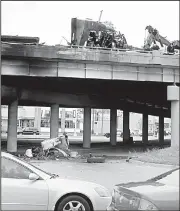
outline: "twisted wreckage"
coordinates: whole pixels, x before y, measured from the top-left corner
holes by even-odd
[[[86,157],[87,161],[87,163],[104,163],[105,161],[105,156],[95,156],[90,153],[87,157],[79,154],[75,151],[71,151],[69,148],[69,144],[68,137],[66,134],[64,134],[60,136],[55,138],[47,139],[41,142],[41,148],[39,147],[32,147],[31,149],[27,149],[25,153],[25,157],[28,158],[34,158],[40,160],[49,159],[54,160],[58,160],[61,158],[81,158],[81,159]]]
[[[158,30],[155,27],[154,29],[151,25],[147,25],[149,26],[145,26],[147,27],[144,29],[148,31],[148,35],[145,41],[144,45],[144,49],[147,50],[159,50],[159,46],[155,43],[158,42],[159,42],[161,46],[162,47],[167,46],[167,52],[172,53],[174,53],[176,48],[176,50],[179,50],[180,48],[180,44],[179,40],[174,40],[176,41],[171,42],[164,37],[160,35]],[[153,47],[152,45],[153,43]]]
[[[68,138],[66,134],[64,134],[60,136],[55,138],[47,139],[41,142],[41,148],[39,147],[32,147],[31,149],[27,149],[25,153],[25,156],[29,158],[33,158],[42,159],[46,158],[53,159],[57,159],[61,157],[63,157],[67,158],[71,157],[73,158],[78,157],[78,153],[76,152],[71,151],[69,148],[69,143]]]
[[[118,31],[115,30],[112,24],[109,24],[109,22],[104,22],[104,23],[88,20],[81,20],[76,18],[72,18],[71,21],[71,45],[82,46],[96,47],[109,48],[114,48],[123,49],[132,48],[132,46],[128,46],[127,41],[124,35]],[[139,47],[135,49],[139,50]]]
[[[128,44],[124,34],[120,33],[120,32],[115,30],[114,25],[109,22],[105,22],[103,23],[95,21],[89,20],[81,20],[76,18],[72,18],[71,21],[71,43],[67,43],[75,46],[81,46],[96,47],[116,49],[137,50],[144,50],[146,51],[159,50],[159,48],[156,42],[160,43],[161,47],[167,46],[167,52],[170,53],[175,53],[175,49],[179,50],[180,48],[179,40],[178,40],[171,42],[169,41],[164,37],[159,34],[158,30],[149,25],[144,29],[148,31],[148,35],[146,39],[145,37],[145,42],[143,48],[138,48]]]

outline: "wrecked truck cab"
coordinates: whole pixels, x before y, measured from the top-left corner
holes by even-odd
[[[45,153],[47,157],[50,156],[54,156],[54,154],[57,158],[58,157],[63,155],[63,157],[68,157],[69,155],[69,144],[67,140],[65,139],[67,139],[67,135],[61,135],[61,136],[54,138],[45,140],[42,142],[41,143],[42,148]]]

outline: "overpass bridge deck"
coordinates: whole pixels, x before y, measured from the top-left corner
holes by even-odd
[[[59,106],[80,107],[84,107],[84,120],[85,126],[83,130],[83,147],[90,148],[91,114],[91,108],[111,108],[111,124],[110,128],[111,134],[111,145],[116,144],[116,127],[117,109],[122,109],[125,113],[123,124],[124,132],[124,140],[127,139],[129,131],[129,111],[139,113],[143,113],[143,140],[146,145],[148,141],[148,114],[153,115],[158,115],[160,120],[159,141],[164,143],[164,135],[163,127],[164,117],[172,117],[172,142],[174,146],[179,144],[179,87],[175,86],[167,86],[172,83],[179,85],[179,56],[175,55],[163,55],[156,51],[150,53],[111,51],[96,49],[86,49],[70,48],[59,46],[29,45],[2,43],[2,92],[1,101],[9,105],[8,150],[13,151],[17,151],[17,131],[14,126],[17,122],[17,111],[18,105],[24,104],[47,104],[51,105],[51,111],[53,118],[51,118],[51,131],[53,136],[56,137],[56,128],[58,132],[58,120]],[[66,84],[72,87],[70,89],[63,89],[63,86],[59,86],[64,79]],[[89,93],[87,88],[93,80],[92,86],[96,88],[96,95],[92,88]],[[76,85],[80,91],[80,89],[87,93],[79,93],[73,90]],[[103,89],[99,88],[98,84],[102,85]],[[48,89],[44,89],[45,85]],[[71,84],[71,82],[77,85]]]
[[[149,52],[143,53],[132,51],[110,51],[98,49],[77,48],[37,45],[8,44],[2,43],[2,75],[32,76],[45,77],[58,77],[73,78],[96,79],[119,80],[144,81],[153,81],[166,82],[179,83],[180,72],[179,69],[179,55],[163,55],[158,52]]]

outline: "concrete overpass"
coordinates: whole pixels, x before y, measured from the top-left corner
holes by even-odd
[[[58,46],[46,46],[38,44],[33,45],[3,42],[1,51],[2,57],[2,63],[1,72],[2,76],[1,99],[2,104],[10,105],[9,106],[8,151],[16,151],[17,147],[17,139],[16,128],[14,127],[17,117],[17,105],[36,106],[51,106],[51,137],[57,136],[58,130],[58,113],[59,106],[64,107],[84,107],[84,133],[83,146],[89,149],[90,145],[91,127],[90,121],[91,115],[91,108],[107,108],[111,109],[111,127],[110,125],[111,136],[110,141],[112,145],[116,145],[116,127],[117,109],[122,109],[124,112],[124,140],[128,139],[129,123],[129,112],[143,113],[143,140],[146,145],[148,141],[148,115],[154,115],[159,116],[160,124],[160,143],[163,144],[164,139],[163,130],[164,117],[172,117],[172,144],[179,144],[179,118],[177,118],[179,111],[179,55],[162,55],[159,51],[149,52],[136,52],[99,49],[78,48],[74,48]]]

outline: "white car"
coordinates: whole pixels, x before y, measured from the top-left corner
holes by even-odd
[[[28,163],[23,161],[12,155],[8,153],[2,152],[1,155],[1,182],[2,186],[1,193],[1,210],[25,210],[39,210],[68,211],[99,211],[105,210],[110,205],[112,197],[108,190],[104,187],[97,184],[84,181],[65,179],[61,178],[57,175],[48,173]]]

